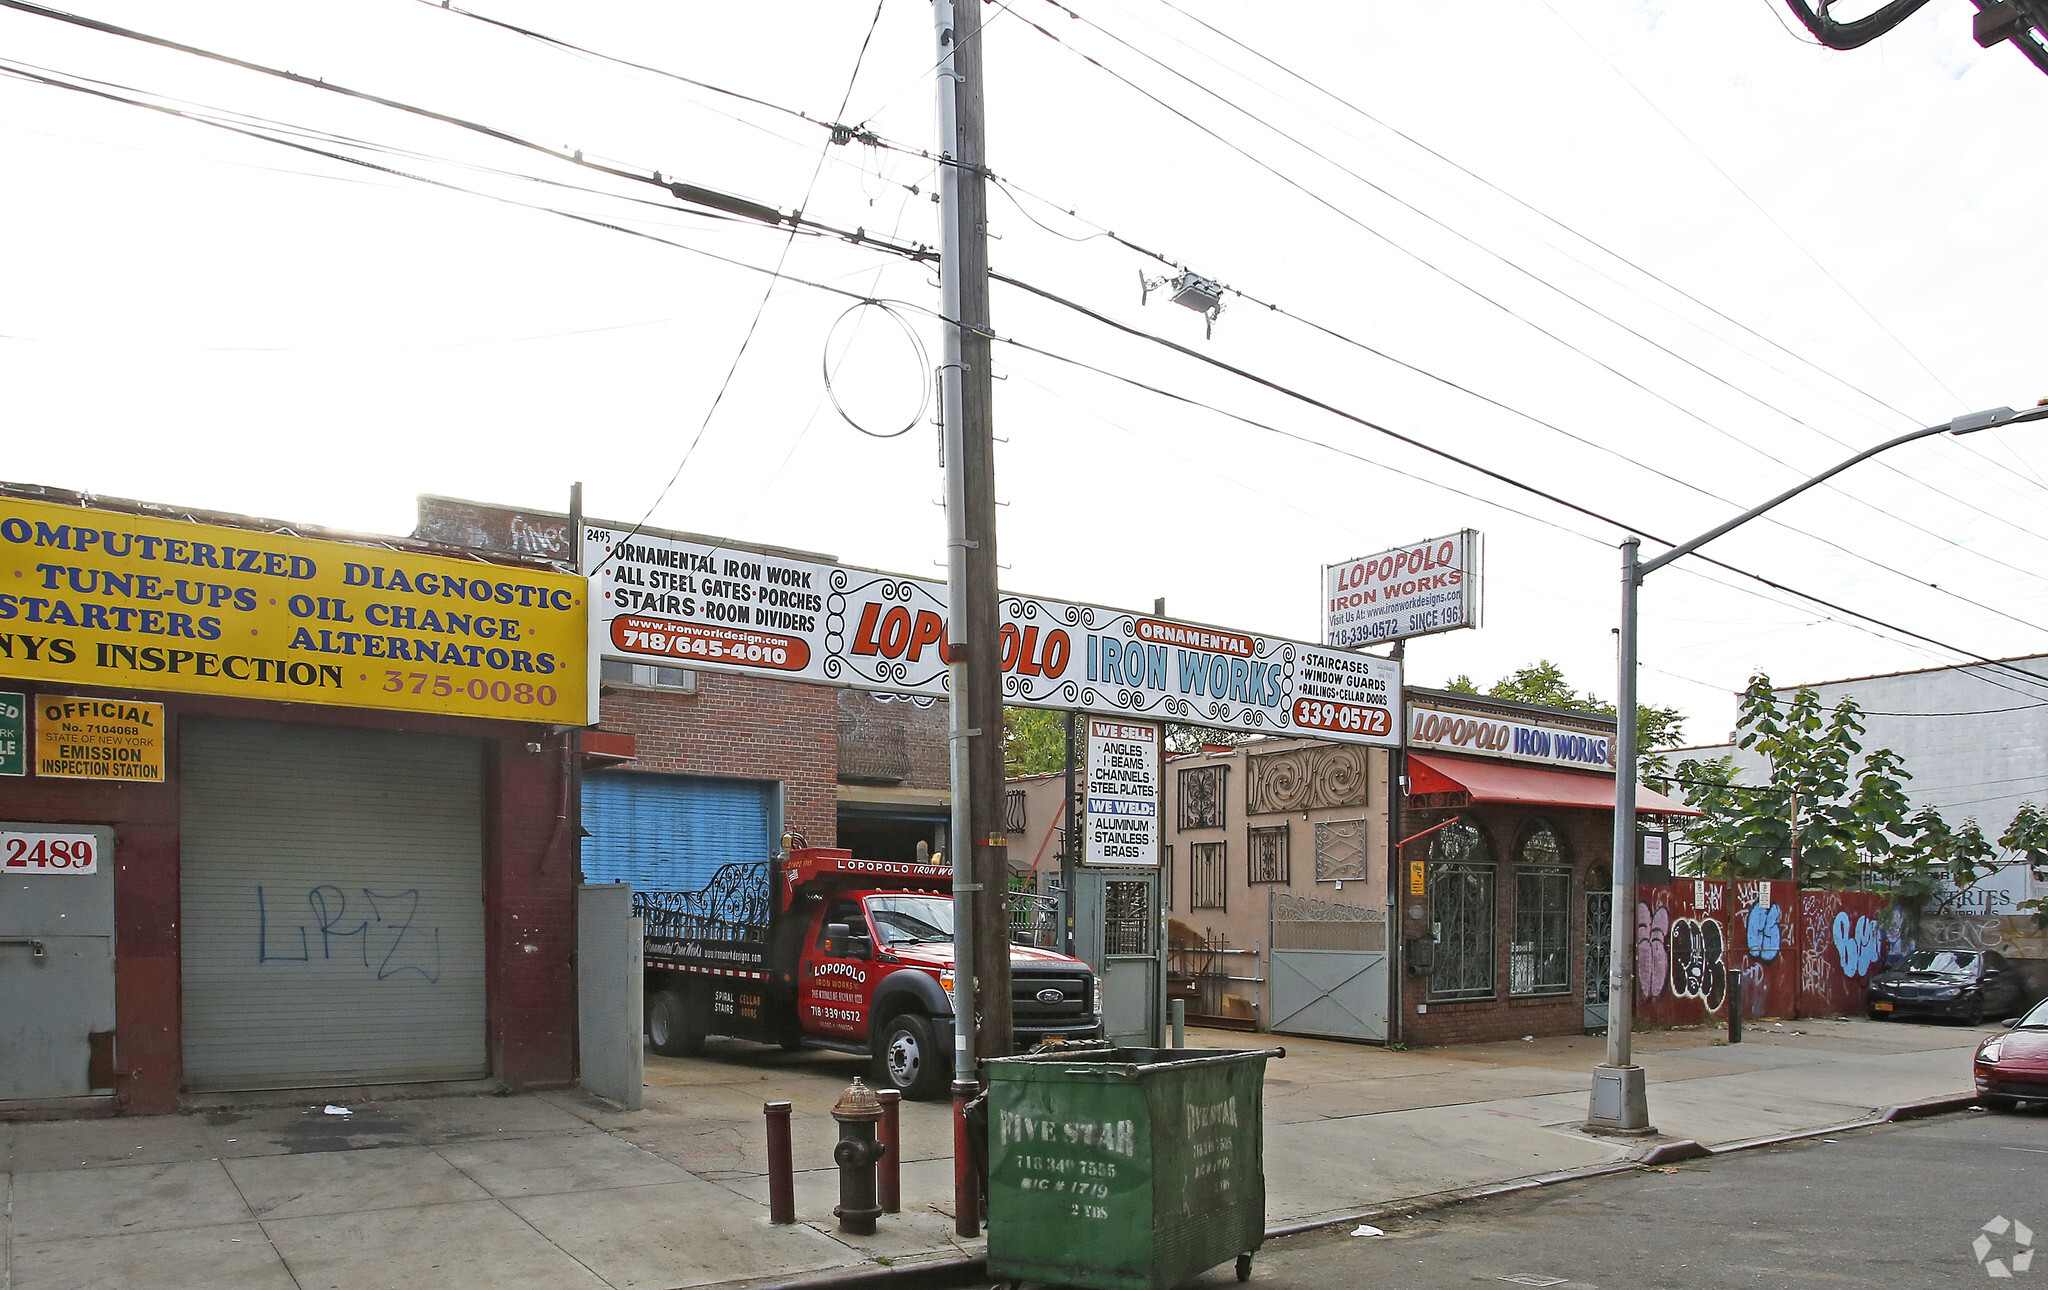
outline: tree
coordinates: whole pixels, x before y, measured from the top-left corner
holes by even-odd
[[[1885,748],[1863,757],[1861,708],[1849,697],[1827,710],[1811,688],[1800,689],[1783,704],[1765,674],[1753,675],[1741,701],[1736,744],[1762,754],[1768,766],[1767,783],[1755,786],[1736,784],[1733,758],[1683,761],[1671,777],[1702,815],[1677,827],[1696,872],[1745,879],[1790,878],[1810,885],[1843,888],[1875,878],[1916,886],[1914,867],[1933,869],[1946,825],[1930,809],[1909,823],[1903,781],[1910,777],[1899,756]]]
[[[1483,692],[1488,697],[1541,705],[1611,717],[1618,711],[1612,703],[1598,698],[1590,691],[1581,694],[1566,681],[1560,667],[1546,658],[1515,670]],[[1684,717],[1676,707],[1658,707],[1638,704],[1637,737],[1640,773],[1646,776],[1665,772],[1665,758],[1655,750],[1676,746],[1682,735]],[[1476,695],[1483,693],[1468,675],[1460,674],[1444,686],[1447,690]]]
[[[1006,776],[1020,776],[1063,770],[1066,764],[1066,745],[1067,713],[1060,711],[1030,708],[1006,707],[1004,711],[1004,751]],[[1076,747],[1077,762],[1085,756],[1084,749]],[[1077,745],[1085,735],[1085,731],[1077,731]]]

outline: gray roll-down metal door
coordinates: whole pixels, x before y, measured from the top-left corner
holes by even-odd
[[[180,723],[183,1040],[185,1086],[197,1090],[475,1078],[487,1073],[482,869],[483,757],[478,743],[457,738],[303,725],[188,719]]]

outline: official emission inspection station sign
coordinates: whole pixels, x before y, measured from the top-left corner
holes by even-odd
[[[1086,840],[1083,861],[1090,865],[1156,867],[1159,863],[1160,767],[1160,727],[1150,724],[1089,716],[1087,723]]]
[[[163,704],[130,700],[45,695],[36,696],[36,774],[43,777],[159,783],[164,780],[165,752],[165,709]]]
[[[367,546],[0,497],[0,671],[13,678],[72,685],[176,692],[580,726],[588,723],[588,582],[572,575]]]

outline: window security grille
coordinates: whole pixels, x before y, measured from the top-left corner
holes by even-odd
[[[1289,824],[1284,823],[1277,826],[1248,828],[1248,853],[1246,867],[1248,885],[1263,883],[1290,884]]]
[[[1226,843],[1220,842],[1199,842],[1189,844],[1189,868],[1191,889],[1189,909],[1214,909],[1221,910],[1226,908]]]

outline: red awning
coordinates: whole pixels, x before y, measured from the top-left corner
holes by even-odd
[[[1507,762],[1485,761],[1411,752],[1407,758],[1411,795],[1430,793],[1464,793],[1472,803],[1504,802],[1538,806],[1583,808],[1613,811],[1615,782],[1609,775],[1582,773]],[[1637,792],[1638,814],[1698,815],[1702,812],[1639,786]]]

